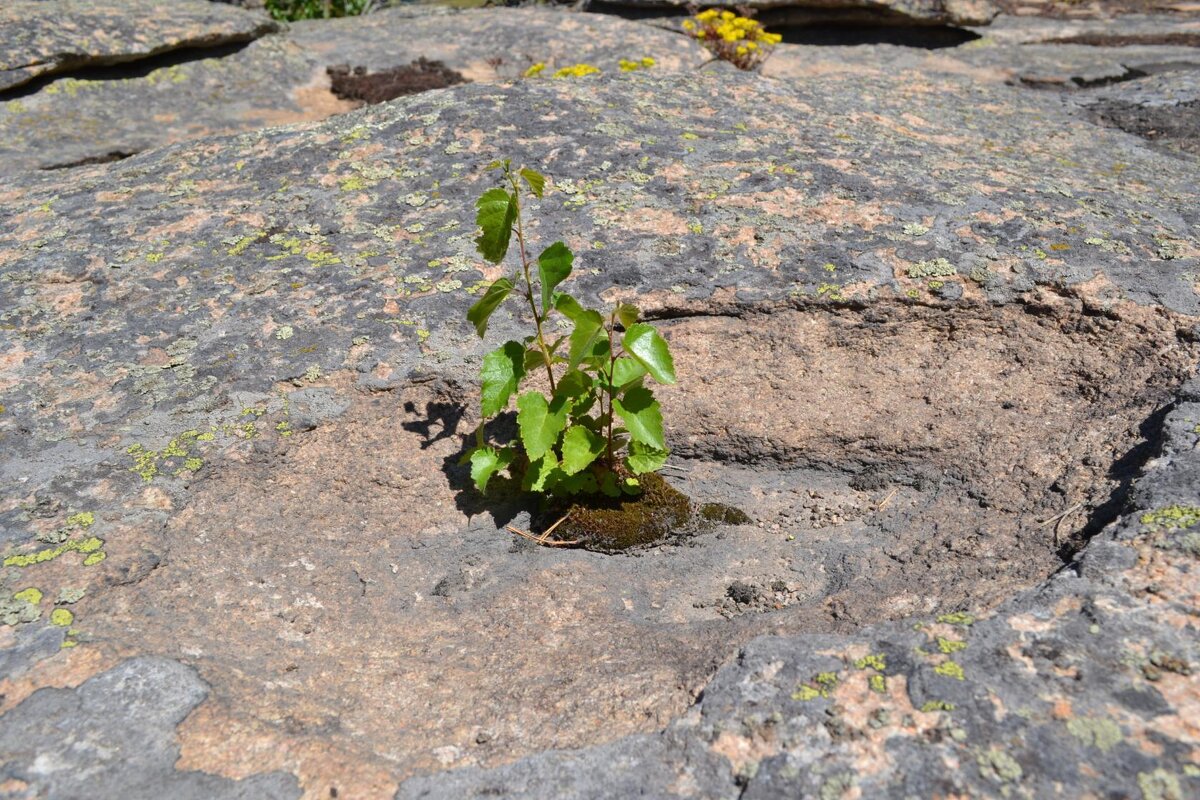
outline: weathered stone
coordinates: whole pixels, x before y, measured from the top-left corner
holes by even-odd
[[[893,48],[844,49],[819,80],[761,78],[722,67],[466,85],[366,108],[325,121],[176,144],[119,163],[11,176],[0,190],[0,505],[4,595],[36,585],[46,598],[38,620],[0,629],[21,674],[5,677],[0,731],[48,716],[89,677],[134,656],[186,661],[211,689],[161,694],[112,719],[160,744],[120,775],[158,788],[220,775],[219,792],[293,773],[306,793],[319,797],[624,796],[637,786],[664,797],[974,793],[1135,792],[1143,786],[1194,790],[1195,613],[1197,388],[1182,383],[1196,366],[1198,165],[1096,123],[1073,99],[1005,84],[995,71],[930,53],[888,64]],[[662,396],[676,461],[667,477],[694,497],[744,508],[752,520],[634,558],[520,545],[502,529],[530,519],[522,498],[476,495],[457,459],[476,417],[479,356],[527,327],[515,307],[498,311],[484,343],[462,317],[482,285],[500,274],[474,256],[473,204],[498,156],[541,167],[552,180],[527,229],[536,242],[564,238],[579,254],[569,290],[588,301],[636,299],[671,337],[682,383]],[[67,587],[82,590],[69,631],[48,636],[49,603]],[[751,588],[746,603],[725,596],[735,581]],[[808,48],[785,49],[798,71]]]
[[[40,76],[82,67],[112,64],[136,60],[186,47],[204,47],[251,40],[276,29],[277,25],[264,15],[202,0],[9,0],[0,10],[0,40],[4,45],[0,55],[0,91],[10,89]]]
[[[151,148],[199,137],[259,129],[271,125],[321,119],[356,107],[332,95],[326,68],[340,63],[380,71],[406,65],[420,57],[436,58],[475,81],[516,80],[536,59],[546,63],[548,72],[583,61],[616,72],[621,58],[638,59],[651,54],[656,60],[655,70],[694,69],[706,59],[701,47],[679,35],[619,18],[531,9],[502,9],[456,13],[439,10],[391,9],[363,18],[297,23],[288,33],[262,38],[235,52],[161,66],[130,65],[122,73],[55,80],[32,94],[0,102],[0,175],[26,169],[46,169],[118,160]]]
[[[0,779],[7,792],[22,791],[22,796],[154,799],[167,797],[189,800],[298,798],[301,793],[294,777],[282,774],[263,774],[236,781],[198,771],[175,770],[180,748],[175,743],[175,727],[206,697],[207,689],[193,670],[168,659],[145,657],[128,660],[72,689],[48,688],[37,691],[0,718]]]

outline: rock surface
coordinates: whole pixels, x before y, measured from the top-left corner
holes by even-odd
[[[1065,94],[1013,85],[995,64],[896,48],[787,48],[767,79],[713,66],[697,72],[665,69],[563,80],[477,81],[305,124],[181,142],[110,164],[11,175],[0,190],[0,611],[0,743],[0,786],[18,796],[73,796],[78,775],[44,772],[63,735],[117,749],[76,748],[68,761],[101,758],[102,798],[152,791],[230,796],[381,797],[737,797],[972,794],[1186,796],[1197,791],[1196,677],[1197,393],[1200,163],[1097,121],[1089,96],[1130,83]],[[694,496],[740,506],[753,519],[634,557],[529,548],[503,529],[530,519],[518,497],[479,498],[455,462],[475,418],[478,358],[525,325],[502,311],[482,344],[462,316],[482,284],[500,274],[474,257],[472,202],[492,178],[482,167],[504,155],[545,169],[553,183],[530,228],[537,241],[562,237],[580,254],[571,292],[593,300],[636,299],[670,336],[683,381],[663,398],[676,457],[667,477]],[[299,38],[266,37],[227,58],[272,50],[315,59]],[[1177,69],[1129,97],[1144,103],[1186,88]],[[330,53],[352,53],[353,26],[329,27]],[[584,17],[590,41],[618,29]],[[535,17],[494,12],[498,30]],[[137,746],[124,768],[103,759]],[[370,35],[358,51],[383,63]],[[486,54],[461,44],[465,62]]]
[[[37,77],[76,68],[127,62],[174,50],[249,41],[278,27],[265,15],[202,0],[9,0],[0,11],[0,38],[6,46],[0,57],[0,91],[17,87]]]

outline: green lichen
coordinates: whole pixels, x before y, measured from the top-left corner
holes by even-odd
[[[70,541],[56,547],[40,550],[30,554],[19,554],[6,557],[3,562],[3,566],[23,568],[50,561],[68,552],[77,552],[88,555],[89,559],[101,551],[104,541],[96,537],[91,537],[87,539]],[[88,559],[85,559],[84,563],[88,564]]]
[[[1123,740],[1123,734],[1119,725],[1109,719],[1075,718],[1067,722],[1068,732],[1086,746],[1096,747],[1104,753]]]
[[[85,597],[86,590],[81,588],[76,588],[62,587],[55,601],[57,605],[72,604]]]
[[[1192,527],[1200,522],[1200,507],[1194,506],[1173,505],[1142,514],[1141,523],[1145,525],[1170,531]]]
[[[949,639],[939,636],[937,639],[937,645],[940,652],[948,655],[966,649],[968,645],[966,642]]]
[[[886,694],[887,688],[886,678],[880,674],[873,674],[868,679],[868,685],[871,690],[880,694]]]
[[[13,594],[13,599],[25,602],[35,606],[40,604],[44,595],[40,590],[34,587],[30,587]]]
[[[955,710],[956,706],[952,703],[940,700],[929,700],[923,704],[920,710],[925,713],[940,712],[949,712]]]
[[[956,679],[961,681],[965,679],[965,674],[961,665],[951,660],[948,660],[935,667],[935,672],[939,675]]]
[[[83,566],[92,566],[100,563],[106,559],[106,554],[102,549],[88,555],[83,561]]]
[[[939,616],[936,620],[940,623],[963,626],[969,626],[975,624],[976,618],[972,615],[965,612],[954,612],[945,614]]]
[[[1023,777],[1023,771],[1018,762],[1007,753],[999,749],[993,748],[977,753],[977,762],[981,775],[985,778],[1001,783],[1015,783]]]
[[[1178,777],[1162,768],[1158,768],[1150,772],[1138,773],[1137,782],[1143,796],[1144,800],[1184,800],[1185,796]]]
[[[882,672],[886,670],[886,660],[884,654],[870,654],[855,661],[854,666],[861,670],[869,668]]]
[[[824,696],[821,691],[806,684],[802,684],[791,694],[791,699],[802,702],[808,702]]]
[[[956,267],[943,257],[919,262],[908,268],[907,273],[910,278],[929,278],[944,277],[957,274]]]
[[[51,624],[60,627],[68,627],[74,622],[74,614],[69,609],[59,608],[52,611],[50,617]]]
[[[829,777],[823,782],[819,790],[819,800],[838,800],[846,795],[856,785],[856,776],[852,773],[843,773]]]
[[[95,517],[93,512],[79,512],[68,516],[65,524],[68,527],[76,527],[81,529],[85,529],[92,526],[95,522]]]

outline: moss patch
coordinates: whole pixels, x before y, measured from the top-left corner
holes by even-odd
[[[643,492],[633,497],[608,498],[604,496],[575,499],[554,518],[569,514],[558,530],[559,539],[577,541],[582,548],[608,553],[621,552],[645,547],[694,531],[695,508],[689,498],[669,485],[657,474],[649,473],[639,477]]]

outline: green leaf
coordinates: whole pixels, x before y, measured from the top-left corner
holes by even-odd
[[[552,489],[555,482],[562,474],[558,468],[558,462],[553,450],[546,452],[541,459],[531,462],[526,471],[523,483],[524,491],[543,492]]]
[[[557,443],[559,435],[566,426],[568,403],[564,398],[558,398],[549,403],[540,392],[530,391],[521,395],[517,401],[518,411],[517,419],[521,437],[527,456],[531,462],[539,459]]]
[[[621,304],[617,309],[616,315],[618,320],[623,327],[627,329],[634,325],[639,320],[640,312],[637,307],[630,304]]]
[[[618,388],[625,386],[640,377],[646,374],[646,369],[640,362],[628,357],[621,357],[616,359],[613,368],[612,384]]]
[[[563,438],[561,470],[569,476],[579,473],[594,461],[606,449],[606,442],[605,438],[582,426],[576,425],[568,429]]]
[[[522,168],[519,173],[529,186],[534,195],[540,199],[543,197],[545,181],[545,177],[532,169]]]
[[[509,246],[513,225],[516,219],[517,209],[515,197],[501,188],[494,188],[484,193],[477,202],[478,213],[476,222],[482,233],[475,239],[479,253],[487,260],[498,264],[504,259]]]
[[[556,491],[561,491],[571,495],[582,493],[588,494],[595,493],[599,488],[595,477],[591,471],[584,471],[574,475],[562,475],[555,487]]]
[[[613,410],[625,423],[631,439],[659,450],[667,450],[663,435],[662,418],[658,402],[654,400],[652,392],[645,388],[634,388],[626,392],[623,397],[613,398]]]
[[[500,278],[490,285],[482,298],[472,305],[468,311],[467,320],[473,323],[480,338],[484,338],[490,317],[497,307],[504,301],[515,287],[509,278]]]
[[[526,350],[524,364],[526,374],[542,368],[545,363],[545,356],[539,348],[535,347],[530,347]]]
[[[654,448],[646,445],[639,441],[634,440],[630,442],[628,455],[626,461],[631,471],[635,474],[641,474],[656,471],[664,465],[669,455],[668,451]]]
[[[603,475],[599,483],[600,492],[609,497],[616,498],[621,496],[621,488],[614,473],[606,470]]]
[[[497,169],[503,168],[507,162],[499,160],[494,160],[485,167],[485,171],[491,171]]]
[[[559,241],[546,248],[538,258],[542,300],[544,313],[550,309],[553,299],[554,289],[571,274],[574,256],[572,252],[563,242]]]
[[[476,449],[471,455],[471,476],[477,488],[481,493],[485,491],[490,478],[498,471],[508,466],[513,457],[512,451],[498,450],[490,447]]]
[[[555,308],[570,320],[574,321],[585,313],[585,309],[572,297],[566,293],[556,292],[552,298]]]
[[[589,375],[579,370],[571,370],[563,375],[558,381],[555,394],[559,397],[570,398],[576,398],[584,395],[591,389],[593,381]]]
[[[591,310],[585,310],[575,321],[575,327],[570,337],[570,347],[568,361],[568,369],[573,369],[582,361],[593,356],[597,345],[602,343],[607,353],[607,340],[601,341],[601,335],[604,331],[604,320],[598,312]]]
[[[652,325],[642,323],[638,323],[628,327],[622,341],[626,352],[641,363],[657,382],[668,385],[676,383],[673,361],[667,343]]]
[[[509,399],[525,374],[524,365],[524,355],[525,349],[519,342],[509,341],[501,347],[485,356],[481,368],[482,390],[482,413],[484,417],[491,417],[507,407]]]

